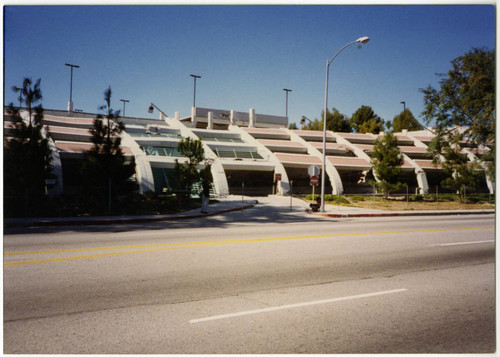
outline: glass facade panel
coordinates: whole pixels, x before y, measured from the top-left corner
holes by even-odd
[[[155,193],[162,193],[164,188],[167,188],[170,193],[173,189],[172,184],[174,181],[175,173],[175,169],[162,168],[152,167],[153,174],[154,180]]]
[[[182,136],[174,134],[164,133],[160,133],[156,134],[143,132],[130,132],[129,134],[133,137],[156,137],[175,138],[179,138],[179,139],[183,138]]]
[[[241,139],[237,138],[226,138],[208,137],[202,137],[200,138],[204,141],[223,142],[241,143],[245,142]]]
[[[172,147],[147,146],[141,146],[141,149],[147,154],[145,155],[158,156],[180,157],[182,157],[182,155],[178,152],[176,148]]]
[[[222,158],[227,158],[248,159],[263,159],[263,158],[258,152],[254,150],[232,149],[227,149],[217,148],[216,151],[217,155]]]

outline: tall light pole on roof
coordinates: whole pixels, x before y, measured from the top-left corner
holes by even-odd
[[[125,114],[125,103],[128,103],[129,101],[130,100],[121,99],[119,100],[123,102],[123,113],[122,115],[124,118]]]
[[[68,111],[70,115],[73,111],[72,92],[73,71],[73,68],[79,68],[79,66],[78,65],[70,64],[66,63],[65,66],[67,66],[71,67],[70,87],[70,99],[68,105]]]
[[[291,89],[282,88],[284,89],[282,90],[286,92],[286,117],[288,121],[288,93],[292,91]]]
[[[193,107],[196,107],[195,103],[196,97],[196,80],[197,78],[201,78],[201,76],[192,74],[189,74],[191,75],[189,76],[194,78],[194,90],[193,103]]]
[[[344,46],[338,51],[335,54],[330,60],[327,60],[326,67],[326,73],[325,96],[324,116],[323,135],[323,155],[322,164],[321,187],[321,212],[325,212],[325,185],[326,163],[326,132],[327,110],[328,91],[329,69],[330,65],[337,55],[341,52],[346,48],[356,43],[362,44],[366,44],[370,40],[369,37],[361,37],[356,40],[349,43]]]

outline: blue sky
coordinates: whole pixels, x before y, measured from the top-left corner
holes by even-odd
[[[177,110],[183,116],[188,116],[193,102],[193,74],[202,76],[197,82],[196,105],[202,107],[246,111],[253,107],[258,114],[285,115],[285,88],[291,89],[288,107],[290,122],[298,122],[303,114],[311,119],[320,117],[324,104],[326,62],[344,45],[362,36],[369,36],[371,41],[360,49],[351,45],[335,59],[330,68],[329,108],[335,107],[342,113],[349,116],[362,105],[369,105],[382,119],[391,120],[403,110],[402,100],[420,121],[424,97],[418,90],[429,85],[438,86],[437,73],[446,73],[451,67],[451,61],[475,47],[495,48],[495,9],[493,5],[478,5],[191,5],[109,6],[4,6],[4,103],[17,102],[11,87],[22,83],[23,77],[41,78],[44,109],[66,109],[69,98],[70,70],[64,63],[78,64],[80,68],[73,71],[73,100],[75,108],[88,112],[98,112],[97,108],[104,103],[103,92],[110,85],[113,93],[112,103],[113,109],[123,109],[121,99],[127,99],[126,116],[158,118],[158,113],[148,114],[146,109],[151,101],[172,117]]]

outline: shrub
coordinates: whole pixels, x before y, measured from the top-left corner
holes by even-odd
[[[469,203],[487,203],[492,202],[490,203],[495,203],[495,196],[493,195],[490,196],[489,194],[469,194],[471,195],[466,195],[466,202]]]
[[[349,200],[348,200],[343,196],[333,195],[329,194],[325,194],[325,202],[328,202],[338,204],[338,203],[343,204],[350,204]],[[307,195],[304,197],[308,200],[312,200],[312,194],[308,195]],[[315,194],[315,199],[319,198],[322,196],[319,194]]]
[[[355,196],[351,196],[350,199],[353,202],[364,201],[366,198],[363,196],[357,195],[353,195]]]
[[[414,202],[418,202],[423,201],[423,195],[419,194],[414,194],[410,195],[410,200]]]
[[[350,204],[350,203],[344,196],[334,195],[325,195],[325,201],[331,202],[337,204]]]
[[[439,201],[456,201],[459,199],[458,196],[458,195],[450,193],[444,193],[442,194],[438,194],[438,197]],[[434,198],[435,200],[435,196],[434,194]]]

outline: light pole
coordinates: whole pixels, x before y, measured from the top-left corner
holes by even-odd
[[[193,107],[196,107],[195,103],[196,95],[196,80],[197,78],[201,78],[201,76],[192,74],[190,76],[194,78],[194,90],[193,103]]]
[[[404,112],[406,108],[405,107],[405,101],[401,101],[400,104],[403,104],[404,110]]]
[[[130,100],[121,99],[119,100],[123,102],[123,115],[121,116],[125,117],[125,103],[128,103],[129,101]]]
[[[286,117],[288,120],[288,93],[292,91],[291,89],[287,89],[285,88],[282,90],[286,92]]]
[[[153,103],[150,103],[150,106],[148,108],[148,113],[153,113],[154,109],[156,109],[162,114],[164,118],[168,118],[168,116],[159,108]]]
[[[325,99],[324,114],[323,137],[323,156],[322,165],[321,188],[321,212],[325,212],[325,189],[326,155],[326,124],[328,92],[329,69],[330,65],[337,55],[341,52],[346,48],[353,44],[358,43],[365,44],[369,41],[369,37],[361,37],[347,44],[338,51],[326,64]]]
[[[73,72],[73,68],[79,68],[79,66],[78,65],[68,64],[66,62],[65,66],[67,66],[71,67],[70,87],[70,99],[68,105],[68,112],[71,114],[73,110],[72,93],[72,84]]]
[[[305,124],[306,120],[310,122],[311,123],[312,123],[314,122],[305,116],[301,116],[300,124],[303,125]]]

